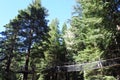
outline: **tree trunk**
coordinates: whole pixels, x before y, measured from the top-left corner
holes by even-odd
[[[30,46],[29,46],[27,55],[26,56],[25,68],[24,73],[23,80],[27,80],[28,78],[28,73],[29,75],[28,70],[29,62],[30,50]]]
[[[29,72],[28,74],[29,61],[30,54],[32,41],[32,34],[33,30],[30,30],[29,35],[29,39],[28,43],[29,43],[28,49],[27,52],[28,50],[26,57],[25,68],[24,77],[23,75],[23,80],[27,80],[28,78],[28,76]]]
[[[7,62],[6,71],[7,72],[11,71],[10,70],[11,59],[9,55]]]
[[[7,71],[5,79],[7,80],[11,80],[10,77],[10,70],[11,60],[11,56],[9,56],[6,64],[7,64],[6,69],[6,73]]]
[[[29,52],[26,56],[26,61],[25,66],[25,70],[23,78],[23,80],[27,80],[28,76],[28,70],[29,58]]]

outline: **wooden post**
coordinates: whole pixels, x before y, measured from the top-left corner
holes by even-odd
[[[58,80],[57,77],[57,73],[55,73],[54,77],[55,75],[54,80]]]
[[[69,72],[66,72],[66,80],[70,80]]]
[[[73,72],[72,75],[72,80],[77,80],[77,76],[78,77],[76,72]]]
[[[47,73],[45,77],[45,80],[51,80],[51,74],[49,73]]]

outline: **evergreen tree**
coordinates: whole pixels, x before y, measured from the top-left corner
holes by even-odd
[[[26,54],[25,60],[25,64],[24,69],[25,70],[23,80],[27,80],[28,76],[29,66],[31,66],[33,73],[34,73],[36,65],[35,63],[34,65],[34,62],[35,58],[38,58],[43,57],[44,54],[43,53],[45,46],[43,44],[44,41],[48,41],[47,37],[48,37],[47,31],[48,32],[47,20],[44,18],[47,16],[45,8],[42,7],[39,0],[35,0],[35,2],[34,2],[25,10],[23,10],[19,11],[18,17],[18,21],[19,20],[21,24],[20,25],[19,33],[20,43],[22,43],[21,48],[20,46],[21,52]],[[34,57],[32,56],[36,56]],[[34,75],[33,76],[34,78]]]
[[[72,31],[74,35],[74,39],[73,43],[74,42],[73,46],[71,46],[71,48],[74,53],[73,59],[74,58],[76,62],[82,62],[82,63],[84,62],[95,61],[100,59],[104,57],[100,56],[103,55],[105,52],[105,50],[109,44],[111,40],[110,39],[112,38],[110,38],[112,34],[111,33],[108,29],[106,29],[104,24],[102,23],[105,21],[104,18],[105,13],[104,12],[104,4],[102,0],[96,1],[98,0],[78,0],[78,4],[75,8],[75,12],[79,15],[77,15],[73,16],[71,20],[71,24],[72,28],[71,29],[71,33]],[[80,15],[79,14],[82,12],[82,16]],[[82,11],[80,11],[81,9]]]
[[[52,65],[53,66],[57,65],[57,64],[59,60],[58,59],[59,52],[60,40],[59,42],[60,37],[59,24],[59,22],[57,18],[55,20],[54,18],[51,22],[49,26],[50,28],[49,34],[51,37],[49,39],[50,42],[48,51],[46,53],[46,59],[48,63],[48,65]]]
[[[62,27],[61,36],[61,47],[60,45],[61,49],[61,58],[63,59],[61,59],[63,63],[68,63],[69,62],[69,58],[66,46],[66,43],[64,37],[66,33],[67,29],[67,24],[65,22]]]
[[[18,23],[16,19],[12,19],[14,20],[10,21],[10,23],[5,25],[6,26],[4,26],[6,30],[2,32],[1,33],[3,37],[1,41],[1,52],[0,52],[4,58],[2,58],[6,60],[2,61],[3,67],[2,68],[4,73],[3,73],[5,80],[15,80],[16,79],[13,72],[11,71],[15,69],[16,70],[18,66],[17,62],[16,64],[16,60],[18,57],[16,56],[19,56],[15,53],[17,53],[18,45],[17,46],[17,41],[18,27],[17,27],[19,23]]]
[[[47,20],[44,18],[47,16],[47,12],[45,8],[41,6],[40,1],[41,0],[36,0],[31,4],[29,5],[27,9],[23,10],[20,10],[18,15],[17,15],[16,19],[13,19],[13,21],[6,25],[6,29],[3,33],[2,31],[3,36],[3,40],[1,40],[2,45],[0,46],[2,47],[4,47],[0,50],[2,55],[3,53],[6,58],[6,64],[7,62],[5,69],[7,73],[8,76],[10,76],[12,75],[8,72],[11,71],[10,67],[12,67],[14,58],[16,58],[16,56],[14,55],[19,54],[24,56],[19,56],[22,60],[18,62],[15,62],[19,65],[21,62],[23,63],[19,66],[24,66],[22,67],[21,68],[21,70],[16,70],[14,65],[13,70],[13,72],[22,73],[23,75],[23,80],[28,80],[30,76],[28,76],[28,74],[32,74],[32,75],[31,79],[34,80],[39,78],[39,76],[36,72],[37,70],[43,66],[43,63],[41,66],[40,64],[42,60],[41,58],[45,57],[44,56],[44,52],[46,49],[47,44],[49,35],[48,34],[49,29],[47,25]],[[13,79],[8,77],[8,79],[6,77],[6,80],[14,80]],[[16,67],[18,68],[20,69],[20,68],[21,67]],[[23,58],[24,57],[24,60]]]
[[[62,27],[62,34],[65,35],[67,28],[67,24],[65,22]]]
[[[66,62],[73,62],[73,56],[75,52],[75,41],[74,43],[75,39],[75,36],[73,32],[73,30],[74,29],[70,28],[66,30],[64,35],[63,36],[63,46],[64,46],[66,50],[65,49],[66,54],[66,58],[69,60]]]
[[[115,58],[119,58],[120,54],[119,55],[120,49],[120,42],[119,38],[120,39],[119,35],[120,35],[119,29],[119,25],[120,21],[119,19],[120,13],[119,15],[120,10],[119,9],[120,1],[118,0],[109,0],[109,1],[108,0],[104,1],[105,6],[104,7],[104,12],[103,16],[104,14],[103,23],[105,25],[104,28],[108,30],[109,30],[109,33],[110,31],[112,35],[111,36],[110,42],[107,47],[105,53],[101,56],[104,57],[106,59]],[[111,73],[110,75],[112,75],[118,79],[120,78],[119,75],[120,77],[119,73],[120,75],[119,70],[120,67],[119,66],[114,66],[116,67],[112,67],[110,68],[105,72],[106,74]]]

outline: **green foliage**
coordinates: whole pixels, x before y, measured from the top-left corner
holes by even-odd
[[[62,29],[62,34],[64,35],[66,33],[67,27],[66,23],[64,23]]]
[[[59,61],[58,58],[59,60],[58,56],[59,54],[60,40],[59,42],[60,37],[59,24],[59,22],[57,18],[55,19],[53,19],[49,26],[50,28],[49,34],[51,37],[49,39],[50,42],[49,47],[45,54],[46,59],[49,65],[56,65],[57,63],[55,62]]]
[[[102,80],[117,80],[112,76],[106,76],[102,78],[104,79]]]
[[[120,17],[119,11],[117,7],[120,3],[113,0],[77,0],[77,4],[74,8],[73,16],[70,23],[71,26],[68,30],[66,23],[63,24],[62,31],[59,30],[59,22],[57,18],[52,20],[48,28],[47,24],[47,20],[45,18],[48,14],[47,15],[47,10],[43,7],[41,5],[40,0],[35,0],[33,3],[28,6],[28,8],[19,11],[19,14],[12,20],[7,24],[3,27],[5,27],[5,31],[1,32],[2,36],[0,39],[0,69],[1,67],[0,74],[0,79],[3,80],[30,80],[34,78],[34,80],[44,80],[45,78],[44,74],[41,73],[47,68],[45,67],[51,66],[62,65],[67,62],[81,62],[79,63],[95,61],[101,59],[107,59],[120,56],[119,51],[120,53],[120,32],[115,28],[120,26],[119,15]],[[112,67],[104,70],[104,75],[102,75],[102,69],[100,70],[95,70],[85,73],[84,77],[88,80],[115,80],[117,79],[113,78],[118,76],[119,74],[119,66],[115,66],[117,67]],[[34,74],[25,73],[25,71],[32,71],[33,73]],[[110,76],[106,76],[108,72]],[[14,72],[18,72],[22,74],[19,74]],[[112,76],[113,72],[114,73],[114,77]],[[116,50],[118,51],[113,51]]]
[[[14,80],[13,77],[14,76],[18,77],[18,79],[21,75],[22,74],[24,79],[24,80],[28,80],[30,76],[27,75],[30,73],[25,73],[25,71],[33,71],[34,77],[32,74],[31,78],[38,76],[36,75],[38,74],[34,72],[37,71],[39,74],[45,66],[43,63],[43,59],[40,58],[44,58],[44,53],[47,47],[46,48],[48,41],[49,43],[48,37],[49,37],[48,33],[49,29],[47,25],[47,21],[45,18],[47,15],[46,10],[45,8],[41,6],[40,2],[39,1],[41,0],[36,0],[36,1],[29,5],[27,9],[23,10],[20,10],[19,13],[16,18],[12,20],[6,25],[5,26],[5,31],[2,32],[1,44],[0,57],[5,57],[5,61],[4,59],[2,62],[3,67],[2,68],[4,71],[3,75],[8,76],[9,80]],[[14,72],[18,72],[21,73],[19,76],[19,74],[15,74]],[[5,76],[6,80],[8,80],[7,77],[6,78]],[[14,73],[11,73],[12,72]]]
[[[91,76],[87,79],[84,80],[117,80],[112,76],[107,76],[103,77],[102,75],[94,75],[96,76]]]
[[[79,4],[81,4],[75,8],[78,9],[80,9],[80,11],[82,7],[82,16],[79,15],[75,16],[72,17],[71,26],[72,26],[71,33],[72,31],[74,35],[73,40],[74,38],[74,44],[73,44],[71,49],[75,49],[72,51],[75,52],[73,57],[75,60],[75,61],[79,62],[83,62],[94,61],[99,59],[101,55],[104,51],[101,50],[104,50],[106,48],[107,44],[106,44],[108,40],[107,40],[106,36],[110,37],[109,33],[106,32],[108,31],[101,27],[103,26],[102,24],[103,16],[102,18],[102,13],[100,13],[103,9],[103,5],[101,0],[100,1],[90,0],[79,0],[78,3]]]
[[[113,1],[109,1],[104,3],[103,0],[95,1],[97,0],[78,0],[78,4],[75,8],[75,13],[77,13],[78,15],[73,16],[71,20],[71,26],[72,26],[66,34],[67,36],[67,33],[71,34],[72,32],[73,37],[69,38],[68,37],[66,38],[65,39],[68,52],[72,52],[73,54],[73,58],[75,61],[76,62],[86,62],[99,60],[101,58],[108,57],[113,55],[114,56],[116,54],[112,54],[108,56],[109,52],[111,53],[111,51],[108,51],[106,52],[107,49],[110,50],[114,48],[111,46],[115,44],[115,41],[116,39],[119,44],[118,38],[114,37],[120,33],[114,32],[116,31],[115,29],[116,23],[115,23],[111,21],[116,21],[113,16],[114,14],[109,13],[110,9],[114,3],[111,2]],[[109,5],[109,9],[106,8],[108,8],[107,6]],[[82,13],[82,16],[80,15],[79,14]],[[117,48],[118,48],[116,44],[115,46]],[[109,17],[112,17],[110,20]],[[111,43],[112,45],[110,45]],[[69,44],[70,43],[72,44]],[[108,48],[109,47],[111,48]],[[105,55],[106,54],[108,55]],[[91,72],[92,74],[92,71]]]

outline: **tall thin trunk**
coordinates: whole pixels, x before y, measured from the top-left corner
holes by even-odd
[[[28,76],[28,70],[29,58],[29,54],[30,54],[29,52],[26,56],[25,69],[23,80],[27,80]]]
[[[6,72],[9,72],[10,70],[11,60],[11,56],[9,56],[6,64],[7,64],[6,68]]]
[[[6,75],[5,80],[12,80],[8,77],[10,77],[10,70],[11,60],[11,56],[9,56],[6,64],[7,64],[6,69]]]
[[[28,74],[29,69],[28,71],[29,63],[29,59],[31,51],[32,38],[32,32],[34,31],[30,30],[29,37],[29,43],[28,41],[29,45],[28,48],[27,52],[28,50],[26,57],[25,67],[25,71],[23,76],[23,80],[27,80],[28,78],[28,76],[29,72]]]
[[[24,77],[23,75],[23,80],[27,80],[28,78],[28,74],[30,73],[28,73],[29,61],[30,53],[30,49],[31,49],[29,45],[28,50],[28,52],[26,56],[25,68]],[[31,43],[31,42],[30,41],[30,43]]]

